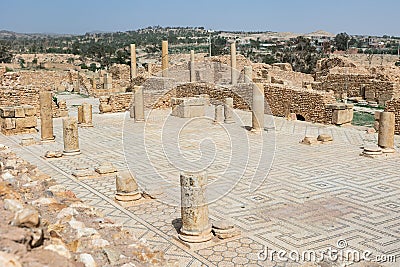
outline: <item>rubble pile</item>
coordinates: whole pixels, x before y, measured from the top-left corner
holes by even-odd
[[[84,266],[88,267],[99,266],[173,266],[176,262],[166,261],[163,252],[150,250],[145,240],[139,240],[130,232],[106,217],[94,208],[84,203],[74,195],[74,193],[59,185],[49,176],[43,173],[36,167],[18,157],[6,146],[0,144],[0,266]]]

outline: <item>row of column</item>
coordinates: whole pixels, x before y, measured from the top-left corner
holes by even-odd
[[[237,56],[235,41],[231,45],[231,84],[236,85],[238,80],[237,63],[236,54]],[[162,43],[162,77],[168,77],[169,60],[168,59],[168,41],[164,40]],[[136,48],[135,44],[130,44],[131,68],[131,77],[132,81],[137,75],[136,58]],[[190,74],[190,82],[195,82],[194,54],[194,50],[191,50],[190,55],[190,64],[189,68]],[[244,66],[244,83],[248,83],[252,82],[252,70],[251,66]]]
[[[69,117],[63,118],[63,140],[64,146],[63,155],[75,155],[80,154],[78,131],[78,123],[83,127],[93,127],[92,120],[92,105],[87,103],[83,103],[78,109],[78,118],[73,117]],[[52,105],[52,93],[47,91],[48,92],[40,92],[39,95],[40,108],[41,130],[41,138],[42,142],[50,142],[56,140],[53,132]]]

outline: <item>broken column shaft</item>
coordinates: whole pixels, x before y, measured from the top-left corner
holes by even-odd
[[[63,135],[64,147],[63,154],[66,155],[76,155],[81,153],[80,149],[79,148],[78,127],[77,120],[75,117],[66,117],[68,118],[63,118]]]
[[[208,212],[208,204],[206,203],[205,192],[205,187],[207,183],[207,175],[205,171],[201,173],[181,173],[180,177],[181,191],[181,208],[182,226],[180,230],[179,237],[181,240],[192,243],[206,242],[212,238],[211,227]]]
[[[46,142],[47,141],[52,141],[56,138],[54,138],[53,129],[52,108],[52,94],[53,93],[45,91],[47,92],[41,92],[39,93],[40,103],[40,108],[41,130],[41,140]]]
[[[144,120],[144,105],[143,90],[143,86],[134,86],[134,112],[135,122],[143,122]]]

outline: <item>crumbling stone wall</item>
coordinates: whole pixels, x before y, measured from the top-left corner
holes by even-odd
[[[109,73],[111,73],[112,77],[112,84],[113,88],[120,89],[125,89],[129,87],[130,85],[130,66],[129,66],[125,64],[114,64],[114,65],[110,67]]]
[[[250,110],[249,99],[252,96],[248,94],[253,91],[252,90],[251,86],[244,84],[240,87],[238,86],[234,88],[229,86],[225,87],[221,86],[217,86],[213,84],[199,83],[189,83],[178,85],[175,89],[176,97],[180,98],[185,97],[193,97],[197,95],[207,94],[210,98],[212,103],[215,101],[223,102],[226,97],[232,97],[234,102],[234,108],[246,110]]]
[[[100,104],[99,109],[101,113],[116,112],[123,112],[127,111],[132,104],[133,99],[133,95],[132,91],[127,93],[114,94],[107,96],[103,96],[99,98],[99,100]]]
[[[275,67],[271,68],[273,69],[268,70],[268,74],[273,78],[276,80],[279,80],[288,81],[288,84],[294,86],[302,87],[302,86],[304,82],[309,83],[314,82],[314,78],[312,75],[299,72],[283,70],[279,68]],[[263,74],[263,78],[266,78],[265,75],[267,73]]]
[[[30,105],[25,105],[21,106],[4,107],[0,108],[0,122],[1,132],[6,135],[36,133],[37,120],[36,111],[34,107]]]
[[[398,84],[390,81],[384,81],[376,79],[374,75],[368,74],[344,74],[336,73],[318,77],[315,83],[312,83],[312,88],[316,90],[328,91],[332,90],[336,98],[341,98],[343,93],[347,93],[347,97],[362,97],[369,101],[375,101],[384,106],[386,102],[391,99],[400,96],[400,88]]]
[[[385,111],[389,112],[393,112],[395,115],[395,132],[396,134],[400,134],[400,98],[395,98],[397,99],[394,99],[387,101],[385,109]]]
[[[284,85],[269,83],[271,84],[264,84],[265,98],[273,115],[276,116],[286,116],[290,113],[295,113],[302,116],[306,121],[322,123],[331,123],[332,119],[332,112],[328,105],[336,102],[333,93],[323,92],[301,88],[284,86]]]
[[[34,107],[36,111],[36,115],[40,117],[40,109],[39,92],[42,91],[37,88],[30,86],[12,86],[14,87],[6,86],[0,86],[0,107],[5,107],[26,105],[30,105]],[[68,115],[68,111],[66,106],[65,101],[60,101],[57,106],[53,101],[53,117],[63,117]]]

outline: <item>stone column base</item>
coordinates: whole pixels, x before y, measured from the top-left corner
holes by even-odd
[[[63,151],[63,155],[68,156],[72,156],[81,154],[81,151],[79,150],[75,150],[77,151]]]
[[[181,240],[186,242],[193,243],[199,243],[208,241],[212,239],[213,237],[213,235],[211,231],[211,224],[210,227],[202,232],[203,233],[195,233],[185,232],[185,231],[181,229],[179,234],[178,235]]]
[[[125,202],[134,201],[138,200],[142,198],[142,194],[141,196],[140,192],[124,193],[119,193],[117,192],[115,196],[115,199],[120,202]]]
[[[55,142],[55,137],[51,138],[53,139],[41,139],[41,143],[46,143]]]
[[[83,127],[94,127],[92,123],[82,123],[78,124],[78,126]]]

